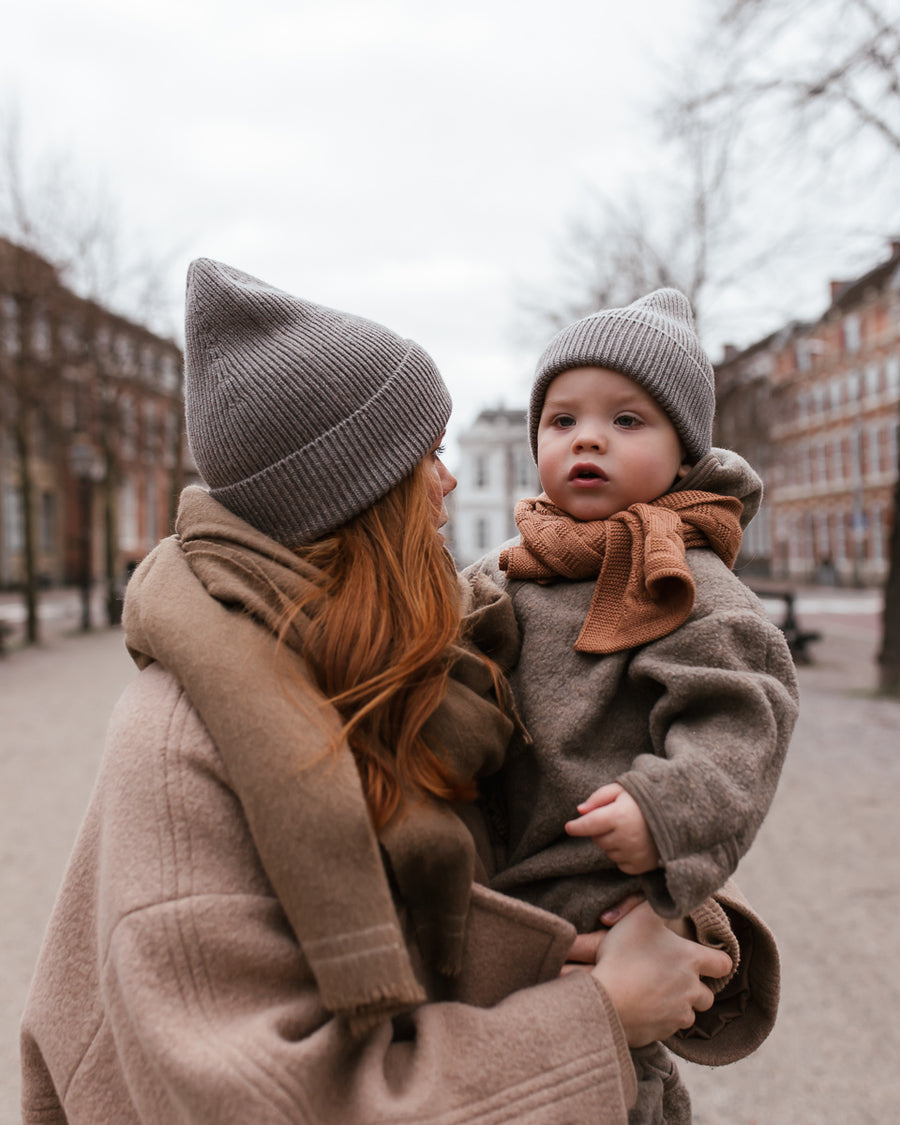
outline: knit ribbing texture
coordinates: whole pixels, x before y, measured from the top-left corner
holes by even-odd
[[[197,259],[188,270],[186,301],[186,409],[189,446],[198,468],[213,497],[242,519],[288,547],[312,542],[371,506],[414,469],[441,436],[450,415],[451,398],[432,360],[421,347],[374,322],[297,298],[235,268],[207,259]]]
[[[674,289],[659,289],[623,308],[604,309],[563,328],[550,342],[538,362],[532,388],[529,411],[529,427],[532,452],[537,460],[537,433],[548,384],[563,371],[586,366],[603,367],[628,376],[645,389],[664,409],[680,435],[691,464],[710,452],[715,401],[713,367],[697,336],[690,304],[684,294]]]

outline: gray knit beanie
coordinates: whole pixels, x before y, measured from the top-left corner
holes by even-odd
[[[714,371],[696,333],[690,304],[680,290],[659,289],[623,308],[604,309],[564,328],[550,341],[537,365],[529,406],[529,427],[532,453],[537,460],[537,433],[547,388],[555,376],[575,367],[600,366],[629,376],[659,402],[671,420],[683,442],[690,462],[695,463],[710,450],[715,406]]]
[[[235,514],[281,543],[291,547],[312,542],[368,508],[413,470],[441,435],[450,416],[451,398],[431,358],[418,346],[376,323],[298,299],[232,267],[202,258],[189,266],[186,297],[186,417],[190,450],[212,496]]]

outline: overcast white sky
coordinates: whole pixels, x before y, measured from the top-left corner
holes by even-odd
[[[60,0],[7,4],[0,36],[0,96],[21,113],[29,156],[49,149],[71,153],[80,180],[100,179],[119,208],[122,232],[133,232],[159,252],[174,251],[173,285],[178,303],[187,261],[197,255],[219,258],[309,299],[374,318],[419,341],[437,360],[455,398],[455,431],[485,405],[524,403],[534,354],[514,342],[515,301],[523,283],[541,284],[554,269],[554,246],[562,227],[592,184],[606,190],[635,181],[652,164],[654,137],[646,115],[660,72],[695,25],[701,0],[452,0],[257,0],[253,5],[222,0]]]

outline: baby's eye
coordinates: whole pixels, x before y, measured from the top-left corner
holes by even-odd
[[[554,423],[561,428],[569,428],[575,425],[575,420],[573,416],[566,414],[556,415]]]
[[[622,428],[636,428],[640,426],[641,422],[640,418],[633,414],[625,413],[617,416],[615,420],[616,425]]]

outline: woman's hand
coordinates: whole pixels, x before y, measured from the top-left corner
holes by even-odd
[[[610,997],[622,1023],[629,1046],[638,1047],[659,1039],[666,1039],[676,1031],[692,1026],[697,1011],[706,1011],[713,1005],[713,992],[700,980],[701,976],[716,978],[726,975],[731,966],[731,959],[722,951],[706,947],[678,935],[644,902],[633,909],[609,931],[579,936],[572,949],[584,957],[592,945],[598,949],[597,964],[591,971]]]

